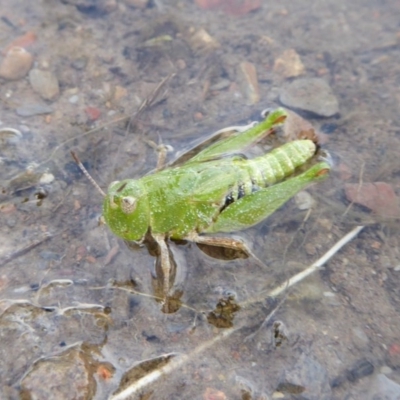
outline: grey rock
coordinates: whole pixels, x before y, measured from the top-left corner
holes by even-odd
[[[303,353],[292,368],[285,372],[277,388],[277,391],[287,394],[300,395],[302,400],[330,400],[332,396],[331,388],[329,382],[329,378],[326,370],[317,360]]]
[[[36,69],[32,69],[29,73],[29,81],[34,91],[38,93],[43,99],[49,100],[53,99],[59,95],[59,84],[56,76],[52,72],[45,70]]]
[[[92,399],[96,389],[96,384],[89,368],[89,363],[85,354],[78,348],[71,348],[55,357],[44,358],[40,359],[31,366],[28,373],[22,378],[21,386],[24,392],[30,395],[31,399],[57,399],[61,400],[74,399]]]
[[[360,379],[366,376],[373,374],[374,370],[374,366],[371,362],[366,359],[359,359],[346,373],[346,375],[347,379],[351,382],[355,382]]]
[[[368,392],[368,396],[367,400],[400,400],[400,385],[386,377],[386,376],[382,374],[377,374],[374,378],[371,383],[370,388]]]
[[[72,61],[71,65],[74,69],[79,70],[84,70],[86,67],[88,60],[88,58],[86,57],[82,57],[78,58],[73,61]]]
[[[39,253],[41,258],[45,260],[54,260],[59,261],[61,258],[61,256],[57,253],[50,251],[46,251],[44,250]]]
[[[331,88],[327,82],[320,78],[301,78],[293,81],[285,86],[282,90],[279,97],[279,101],[285,106],[292,109],[309,112],[321,117],[330,117],[339,113],[339,108],[338,101]]]
[[[61,0],[63,3],[73,5],[82,13],[89,16],[96,17],[104,15],[109,13],[113,11],[117,8],[117,4],[116,0]]]
[[[29,104],[16,108],[16,113],[20,116],[25,117],[36,116],[34,115],[48,114],[53,112],[53,109],[49,106],[42,104]]]

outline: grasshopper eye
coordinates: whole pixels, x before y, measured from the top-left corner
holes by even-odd
[[[135,210],[136,206],[136,198],[130,196],[126,196],[121,199],[121,208],[122,212],[126,214],[130,214]]]

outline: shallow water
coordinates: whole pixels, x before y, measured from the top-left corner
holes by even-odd
[[[249,14],[236,3],[235,16],[223,9],[204,10],[193,2],[153,1],[143,8],[131,7],[131,1],[54,1],[29,2],[15,1],[1,6],[0,43],[4,53],[10,43],[20,45],[33,55],[33,69],[53,71],[60,89],[48,100],[44,86],[51,91],[49,79],[39,82],[39,94],[28,75],[14,80],[1,79],[0,171],[2,192],[0,199],[0,321],[0,398],[105,399],[136,381],[131,398],[161,399],[182,398],[222,399],[227,398],[264,399],[273,397],[319,399],[365,398],[376,389],[379,371],[400,384],[400,292],[399,215],[385,204],[374,211],[349,202],[344,193],[345,184],[385,182],[398,194],[400,133],[398,81],[400,60],[399,3],[392,1],[265,2]],[[278,106],[278,98],[290,80],[319,77],[328,82],[339,103],[340,114],[329,117],[305,115],[315,128],[323,133],[322,147],[331,154],[334,166],[329,179],[308,189],[315,203],[310,211],[301,211],[293,200],[260,226],[232,235],[246,240],[269,269],[264,269],[251,259],[224,261],[209,257],[192,243],[170,245],[178,265],[176,284],[176,313],[165,314],[156,300],[155,258],[145,248],[131,249],[98,223],[103,199],[81,174],[69,154],[74,149],[103,190],[115,179],[137,178],[156,168],[157,154],[148,142],[170,144],[174,149],[168,160],[226,126],[249,124],[266,108]],[[317,260],[348,232],[360,224],[366,227],[321,269],[275,300],[268,296],[276,287]],[[162,80],[173,74],[138,116],[137,111]],[[257,73],[256,86],[245,78],[253,65]],[[282,55],[292,48],[303,66]],[[27,106],[42,110],[47,112],[26,117]]]

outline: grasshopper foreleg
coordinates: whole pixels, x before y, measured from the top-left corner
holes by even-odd
[[[161,267],[163,275],[163,288],[164,298],[166,301],[170,287],[170,277],[172,268],[169,251],[165,240],[165,236],[161,234],[153,234],[152,236],[157,243],[160,249]]]

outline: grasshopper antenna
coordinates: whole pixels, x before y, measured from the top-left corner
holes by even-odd
[[[86,177],[96,189],[100,192],[103,197],[107,197],[106,196],[105,192],[104,192],[93,178],[89,173],[77,156],[75,152],[71,151],[71,154],[74,160],[80,169]]]

